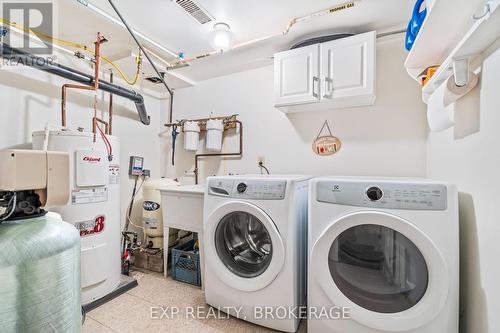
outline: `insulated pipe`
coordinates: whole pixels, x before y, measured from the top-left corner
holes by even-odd
[[[57,63],[51,62],[44,58],[33,55],[11,47],[9,44],[2,43],[0,50],[0,57],[21,63],[26,66],[30,66],[49,73],[90,86],[94,86],[95,80],[93,76],[84,73]],[[146,125],[150,125],[150,118],[148,115],[146,110],[143,96],[136,91],[127,89],[99,79],[98,88],[101,90],[132,100],[135,104],[141,122]]]

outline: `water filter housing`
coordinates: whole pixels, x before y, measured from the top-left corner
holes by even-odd
[[[198,123],[194,121],[189,121],[184,123],[183,127],[184,135],[184,149],[188,151],[197,151],[198,149],[200,127]]]
[[[222,147],[222,141],[224,125],[222,120],[216,119],[212,119],[207,121],[206,128],[207,132],[206,137],[206,149],[210,151],[221,151]]]

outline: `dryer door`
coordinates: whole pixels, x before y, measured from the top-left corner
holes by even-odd
[[[217,208],[205,223],[205,241],[207,264],[215,265],[214,270],[221,280],[235,289],[246,291],[255,291],[263,288],[271,283],[281,270],[284,263],[284,246],[280,235],[274,223],[266,213],[256,206],[245,202],[236,201],[227,203]]]
[[[312,268],[319,273],[314,275],[333,305],[349,307],[353,319],[370,328],[386,331],[404,331],[414,329],[431,321],[441,310],[446,300],[449,288],[449,275],[446,263],[431,240],[411,223],[394,215],[371,211],[365,211],[347,215],[333,222],[313,246],[311,254]]]

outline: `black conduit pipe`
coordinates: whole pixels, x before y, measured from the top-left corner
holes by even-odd
[[[94,85],[94,77],[84,73],[57,63],[50,61],[46,58],[39,57],[11,47],[9,44],[2,43],[0,50],[0,56],[5,59],[41,70],[85,85],[92,86]],[[127,89],[111,83],[101,80],[99,80],[99,89],[125,98],[134,102],[141,122],[145,125],[150,125],[150,118],[147,113],[144,102],[143,96],[134,90]]]

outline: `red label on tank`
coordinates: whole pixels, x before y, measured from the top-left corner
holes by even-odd
[[[75,227],[79,230],[81,238],[82,237],[97,234],[103,231],[105,222],[105,216],[103,215],[99,215],[101,216],[97,216],[94,220],[86,221],[75,223]]]
[[[89,162],[93,163],[91,162],[100,162],[101,160],[101,158],[99,157],[85,156],[84,158],[83,156],[83,161]]]

